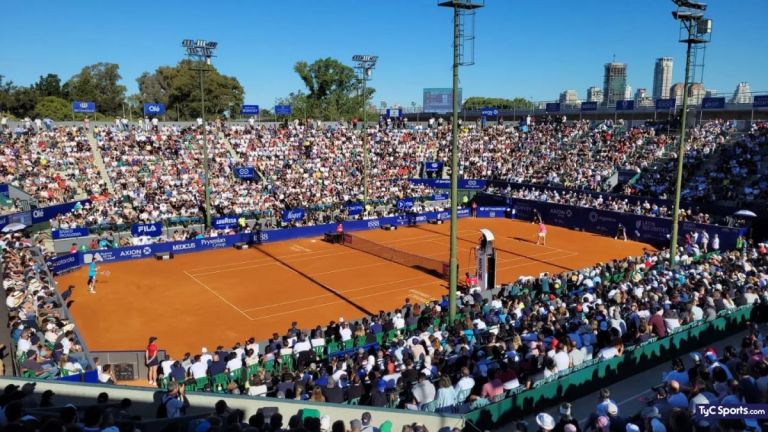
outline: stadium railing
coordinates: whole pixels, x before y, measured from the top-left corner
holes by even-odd
[[[286,423],[289,418],[305,409],[317,410],[322,415],[329,415],[333,421],[342,420],[347,426],[352,419],[360,419],[363,412],[367,411],[371,413],[374,424],[377,426],[387,420],[392,421],[392,430],[401,430],[403,426],[417,423],[425,426],[428,430],[437,431],[444,427],[453,428],[463,428],[464,422],[460,415],[451,415],[364,406],[321,403],[283,399],[209,393],[192,393],[186,393],[190,403],[187,416],[198,416],[212,413],[217,400],[224,400],[230,409],[240,409],[244,411],[246,419],[257,412],[261,408],[277,408],[282,415]],[[36,395],[50,389],[54,392],[57,404],[71,403],[76,406],[93,404],[100,392],[108,392],[110,400],[117,401],[127,397],[132,400],[131,414],[140,416],[150,424],[155,417],[156,411],[164,393],[160,390],[125,386],[97,385],[82,383],[67,383],[59,381],[23,379],[19,378],[1,377],[0,386],[4,387],[11,383],[21,386],[28,382],[34,382]],[[154,432],[158,429],[147,429],[139,427],[146,432]],[[158,424],[166,426],[166,422],[157,420]]]
[[[745,328],[745,324],[750,320],[753,307],[749,304],[733,310],[722,311],[712,320],[702,320],[685,325],[665,338],[655,338],[638,345],[626,347],[622,356],[600,361],[586,361],[583,365],[534,383],[531,389],[524,390],[514,389],[508,391],[503,400],[474,410],[464,415],[464,420],[480,430],[489,429],[513,420],[522,419],[527,415],[558,403],[562,400],[573,400],[670,360],[681,353],[690,352]]]

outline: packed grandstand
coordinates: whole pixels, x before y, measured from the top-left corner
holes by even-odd
[[[159,362],[159,375],[149,383],[169,392],[197,391],[447,413],[471,412],[589,365],[619,357],[629,350],[738,309],[768,302],[768,256],[765,245],[740,237],[735,248],[723,248],[700,232],[690,233],[676,252],[680,265],[668,267],[670,251],[666,249],[558,274],[521,277],[489,295],[465,287],[458,298],[459,320],[448,320],[448,297],[424,303],[406,302],[401,308],[366,317],[309,328],[274,329],[274,338],[262,342],[245,335],[238,342],[222,340],[218,347],[189,347],[189,353],[172,353]],[[444,208],[439,190],[410,180],[425,176],[424,163],[431,160],[449,166],[451,128],[446,124],[388,126],[384,123],[362,130],[346,123],[294,122],[277,125],[208,123],[213,214],[239,216],[256,222],[202,232],[189,228],[148,240],[161,242],[260,229],[267,230],[400,214],[399,200],[415,197],[414,212]],[[90,198],[49,221],[52,230],[85,227],[98,236],[89,249],[106,249],[137,244],[137,239],[115,235],[135,223],[161,222],[188,227],[203,220],[203,160],[201,128],[180,124],[164,124],[154,127],[95,125],[40,126],[24,122],[1,131],[0,181],[28,193],[32,204],[42,207]],[[670,218],[675,139],[667,134],[667,125],[531,119],[524,130],[518,122],[489,126],[461,125],[459,177],[488,180],[487,194],[664,218]],[[101,383],[117,381],[109,365],[92,365],[85,355],[74,324],[44,262],[55,254],[45,233],[3,233],[3,274],[15,359],[24,377],[55,378],[76,375],[96,366]],[[695,126],[686,145],[682,220],[738,227],[744,220],[712,212],[707,203],[765,201],[768,124],[757,122],[744,132],[728,121],[712,120]],[[755,334],[749,342],[722,354],[707,352],[696,358],[689,373],[668,379],[669,401],[631,420],[607,397],[598,406],[588,428],[642,423],[639,430],[664,430],[642,425],[657,422],[681,431],[694,424],[687,407],[728,400],[768,402],[768,379],[763,336]],[[345,204],[360,202],[363,196],[362,134],[368,134],[371,151],[368,207],[353,216]],[[242,181],[233,172],[242,165],[256,168],[257,181]],[[306,218],[283,223],[282,211],[306,208]],[[579,424],[564,414],[560,430],[578,430]],[[4,214],[21,211],[22,202],[7,202]],[[543,429],[555,422],[547,413],[536,420]],[[610,181],[619,172],[630,172],[631,181]],[[7,388],[4,406],[10,407],[14,396]]]

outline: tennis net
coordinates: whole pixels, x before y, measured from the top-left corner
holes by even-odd
[[[360,237],[345,233],[344,238],[343,245],[399,264],[419,270],[440,278],[447,279],[449,275],[449,263],[436,259],[418,255],[397,249],[365,239]]]

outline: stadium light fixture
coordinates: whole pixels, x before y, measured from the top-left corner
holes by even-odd
[[[373,70],[378,60],[378,56],[370,55],[358,55],[353,55],[352,60],[356,63],[355,68],[360,72],[361,78],[360,80],[362,88],[361,93],[362,105],[363,139],[362,144],[363,148],[364,164],[363,172],[364,190],[363,204],[364,210],[368,203],[369,167],[367,120],[367,109],[366,82],[371,80]]]
[[[687,114],[689,103],[688,92],[694,45],[709,43],[712,27],[712,20],[704,18],[703,12],[707,8],[706,4],[689,0],[672,0],[677,7],[672,13],[674,19],[680,22],[680,33],[679,42],[686,44],[686,55],[685,74],[683,90],[683,103],[681,117],[680,134],[677,152],[677,167],[675,185],[674,205],[672,216],[672,231],[670,237],[670,266],[676,266],[677,249],[679,228],[679,220],[683,165],[684,161],[687,126]]]
[[[462,55],[463,47],[462,40],[466,37],[461,19],[463,14],[473,14],[475,10],[485,5],[477,0],[448,0],[439,2],[438,6],[453,9],[453,60],[452,71],[453,75],[452,90],[452,122],[451,145],[451,186],[450,203],[451,207],[450,226],[449,294],[449,316],[452,323],[456,315],[456,303],[458,279],[457,238],[458,184],[459,135],[458,122],[459,102],[458,98],[459,76],[459,68],[462,63]],[[473,33],[469,38],[474,41]],[[474,59],[465,65],[474,63]]]
[[[193,69],[199,71],[201,99],[201,111],[203,142],[204,168],[204,195],[205,217],[205,224],[206,228],[210,228],[211,224],[210,183],[210,164],[208,150],[207,130],[205,118],[205,103],[204,72],[208,69],[207,66],[211,64],[211,59],[214,55],[214,51],[217,47],[217,42],[198,39],[194,41],[191,39],[186,39],[182,41],[182,47],[186,48],[186,52],[190,59],[197,62],[199,66]]]

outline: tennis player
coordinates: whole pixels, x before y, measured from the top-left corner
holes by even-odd
[[[546,241],[547,229],[543,222],[540,222],[539,224],[537,240],[536,244],[539,245],[545,245]]]
[[[93,261],[89,264],[88,277],[88,287],[89,293],[94,294],[95,290],[96,277],[98,270],[95,261]]]

